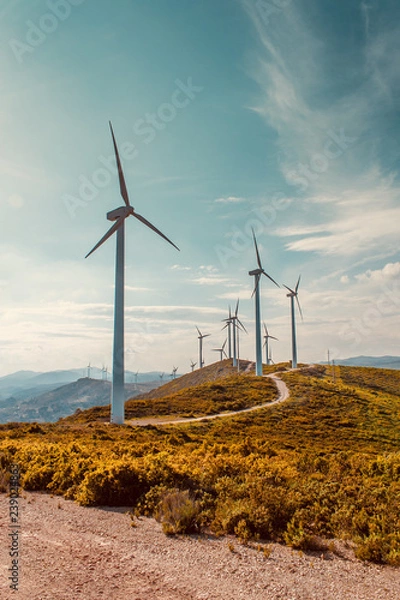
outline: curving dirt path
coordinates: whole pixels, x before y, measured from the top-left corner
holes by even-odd
[[[289,390],[285,382],[279,378],[278,372],[263,376],[273,380],[278,389],[278,396],[275,400],[248,408],[235,411],[219,413],[217,414],[191,418],[180,418],[172,420],[168,418],[149,418],[125,421],[124,423],[132,426],[163,425],[180,424],[185,423],[198,422],[202,421],[228,417],[250,412],[274,405],[282,402],[288,399],[290,394]]]

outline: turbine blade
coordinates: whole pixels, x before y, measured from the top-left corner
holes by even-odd
[[[260,280],[260,275],[256,275],[255,277],[256,277],[255,287],[254,288],[251,297],[255,297],[254,296],[258,288]]]
[[[269,275],[263,270],[262,273],[268,278],[278,287],[280,287],[278,283]]]
[[[261,262],[261,261],[257,244],[255,233],[253,228],[252,227],[253,239],[254,241],[257,258],[257,262],[260,269],[263,269]]]
[[[238,323],[245,332],[248,333],[245,327],[239,319],[237,319]]]
[[[264,329],[266,336],[268,336],[268,331],[267,327],[265,323],[263,323]]]
[[[297,293],[295,297],[298,305],[299,310],[302,320],[304,320],[302,311],[299,300],[297,295]]]
[[[295,292],[297,293],[298,290],[301,277],[301,275],[299,275],[299,277],[295,287]]]
[[[231,310],[231,306],[229,306],[229,319],[233,318],[232,317]]]
[[[122,196],[125,202],[126,206],[130,206],[130,203],[127,190],[124,176],[120,159],[118,149],[113,130],[112,126],[111,121],[109,123],[112,136],[116,159],[118,170],[119,179],[121,196]]]
[[[233,316],[237,317],[239,304],[239,298],[238,298],[235,311],[235,315]]]
[[[180,249],[167,237],[159,230],[146,219],[142,216],[135,212],[133,212],[133,216],[135,217],[155,232],[163,238],[173,246],[179,251]]]
[[[224,351],[227,341],[228,340],[225,340],[222,346],[222,350]]]
[[[273,336],[269,336],[269,338],[274,340],[279,341],[278,338],[277,338]]]
[[[225,350],[223,350],[223,353],[226,358],[228,358],[227,353],[226,354]]]
[[[206,334],[202,336],[203,338],[211,336],[211,334]]]
[[[198,327],[196,326],[195,326],[198,332],[200,337],[202,336],[202,335]]]
[[[296,295],[296,292],[294,291],[290,288],[284,284],[283,285],[288,291],[294,295]]]
[[[85,257],[86,258],[89,256],[98,248],[110,237],[111,237],[116,230],[122,225],[124,221],[124,217],[120,217],[112,226],[103,237],[93,248]]]

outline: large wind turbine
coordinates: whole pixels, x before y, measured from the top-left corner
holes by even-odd
[[[196,328],[199,334],[198,338],[199,340],[199,368],[203,368],[204,366],[203,353],[203,338],[208,337],[212,334],[202,334],[198,327],[196,325]]]
[[[225,351],[225,347],[227,342],[227,340],[225,340],[221,348],[217,348],[213,349],[213,351],[220,352],[220,361],[224,360],[223,359],[223,354],[227,359],[228,357]]]
[[[296,299],[299,311],[302,319],[303,319],[303,316],[301,308],[298,297],[298,291],[301,275],[299,277],[294,290],[285,285],[284,286],[289,292],[286,296],[290,298],[291,304],[291,315],[292,337],[292,368],[297,368],[297,348],[296,333],[295,310],[294,299]]]
[[[125,221],[130,215],[136,218],[163,238],[178,250],[177,246],[159,230],[146,219],[135,211],[130,203],[117,145],[111,123],[109,123],[110,127],[118,170],[121,197],[124,201],[124,205],[107,213],[107,219],[115,222],[109,230],[86,256],[85,259],[97,249],[116,232],[117,233],[116,248],[115,289],[113,358],[112,381],[111,423],[118,424],[124,424],[124,274],[125,253],[124,248]]]
[[[264,344],[265,348],[266,364],[269,365],[271,360],[270,358],[269,343],[269,339],[272,339],[278,341],[278,338],[275,337],[270,335],[267,328],[266,324],[264,322]]]
[[[255,296],[255,322],[256,344],[256,376],[262,376],[262,351],[261,328],[260,292],[260,280],[262,275],[264,275],[274,283],[278,287],[280,287],[276,281],[271,276],[267,274],[262,266],[254,230],[252,228],[253,237],[256,253],[258,268],[249,272],[249,276],[254,276],[255,280],[255,285],[252,296]]]

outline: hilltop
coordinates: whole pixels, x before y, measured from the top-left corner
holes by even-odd
[[[291,372],[277,366],[290,391],[290,398],[282,403],[216,420],[140,427],[111,425],[97,420],[101,407],[52,424],[12,424],[0,426],[0,462],[7,469],[12,460],[20,465],[22,482],[26,490],[51,492],[74,500],[83,505],[132,506],[135,515],[155,516],[168,534],[208,531],[220,535],[233,534],[245,543],[258,538],[286,544],[307,551],[314,548],[325,551],[334,538],[347,539],[361,559],[400,565],[400,539],[398,535],[398,515],[400,511],[400,401],[397,372],[336,366],[335,380],[324,366],[311,367]],[[168,394],[144,402],[151,414],[176,414],[190,403],[190,410],[204,413],[208,401],[216,411],[230,402],[269,401],[277,396],[270,380],[256,378],[252,372],[233,374],[228,369],[222,378],[203,382],[171,393],[170,383],[166,387]],[[209,377],[214,369],[224,367],[210,366]]]
[[[227,359],[181,376],[143,394],[136,395],[125,403],[125,415],[127,420],[144,417],[173,415],[187,417],[213,414],[221,411],[238,410],[262,402],[264,397],[264,390],[268,389],[275,394],[275,388],[271,382],[263,380],[256,382],[247,378],[243,381],[243,376],[250,375],[254,370],[254,363],[247,361],[240,361],[239,374],[237,367],[232,367],[231,360]],[[110,406],[95,407],[67,418],[66,422],[72,422],[110,421]],[[259,388],[260,394],[255,393],[254,386]],[[266,371],[274,368],[270,367]]]

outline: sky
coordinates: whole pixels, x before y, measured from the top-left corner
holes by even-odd
[[[257,266],[251,230],[256,232],[263,266],[278,283],[293,287],[301,273],[299,297],[305,320],[297,314],[298,356],[300,362],[326,361],[328,348],[332,358],[367,355],[399,354],[400,267],[399,93],[400,89],[400,4],[395,0],[119,0],[1,0],[0,5],[0,226],[0,376],[19,370],[45,371],[93,365],[111,367],[115,241],[112,237],[87,259],[83,258],[110,227],[105,213],[122,205],[108,121],[114,126],[132,206],[180,247],[180,253],[134,218],[126,222],[126,369],[187,372],[198,354],[196,325],[211,336],[205,339],[205,363],[215,362],[225,337],[222,320],[240,297],[239,316],[249,332],[240,338],[241,357],[255,360],[253,279],[247,273]],[[275,362],[291,359],[289,298],[265,277],[262,281],[262,317],[273,337],[272,354]]]

